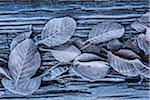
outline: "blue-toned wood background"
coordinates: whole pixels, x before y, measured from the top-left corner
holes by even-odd
[[[96,24],[103,21],[112,21],[120,23],[125,27],[126,31],[126,35],[133,35],[137,32],[131,28],[130,24],[145,13],[149,11],[149,0],[99,0],[99,2],[72,2],[74,1],[61,2],[53,0],[54,1],[49,2],[49,0],[44,0],[41,2],[36,2],[36,0],[33,0],[34,2],[22,2],[18,2],[14,0],[2,0],[0,3],[0,56],[8,60],[9,50],[9,46],[11,42],[14,37],[22,32],[29,31],[31,24],[33,27],[33,37],[37,35],[37,40],[40,36],[40,33],[42,29],[47,22],[49,20],[56,17],[69,16],[76,20],[78,26],[76,31],[74,35],[76,37],[85,38],[88,34],[92,27]],[[113,83],[107,82],[95,82],[91,83],[86,81],[79,81],[72,80],[72,81],[61,84],[53,82],[54,84],[51,82],[43,82],[42,86],[32,95],[25,97],[14,94],[9,92],[1,86],[0,89],[0,99],[15,99],[13,100],[27,99],[36,100],[40,98],[42,100],[83,100],[124,100],[122,99],[129,100],[149,100],[149,83],[147,82],[142,85],[138,85],[137,83],[127,82]],[[48,66],[54,59],[50,57],[46,53],[42,52],[42,59],[43,61],[42,66]],[[25,1],[27,0],[20,0]]]

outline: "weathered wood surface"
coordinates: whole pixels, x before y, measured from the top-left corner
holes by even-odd
[[[96,24],[103,21],[112,21],[121,23],[125,27],[126,31],[126,35],[131,34],[136,34],[137,32],[131,28],[130,24],[149,10],[149,0],[139,0],[137,3],[137,0],[117,1],[107,1],[109,0],[101,2],[68,2],[62,3],[64,2],[52,3],[45,3],[41,2],[37,3],[0,3],[0,57],[8,59],[10,43],[14,37],[22,32],[29,31],[32,24],[33,28],[33,33],[32,38],[36,41],[40,36],[41,30],[48,20],[57,17],[69,16],[73,18],[77,21],[78,26],[76,31],[73,37],[86,38],[91,28]],[[109,99],[118,100],[122,99],[143,100],[148,100],[149,96],[149,87],[148,83],[143,83],[145,84],[141,86],[134,84],[124,82],[120,83],[111,83],[97,82],[93,83],[82,81],[74,81],[72,82],[65,82],[61,84],[60,83],[50,82],[43,82],[43,86],[32,95],[27,96],[26,98],[31,98],[37,100],[37,98],[41,98],[42,100],[49,97],[50,99],[55,100],[62,99],[67,100],[65,99],[86,100],[86,99],[93,100],[99,99],[105,100]],[[16,99],[14,100],[26,99],[24,97],[10,93],[1,86],[0,90],[1,98],[6,99]],[[51,65],[50,61],[56,61],[45,52],[41,52],[42,54],[43,65]],[[36,34],[38,36],[34,38]],[[51,83],[56,83],[52,85]]]

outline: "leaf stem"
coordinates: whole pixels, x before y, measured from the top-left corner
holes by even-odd
[[[48,49],[40,48],[39,46],[39,50],[42,51],[50,52],[54,49]]]
[[[93,44],[91,42],[85,45],[85,46],[80,49],[83,50],[90,46],[91,45]]]

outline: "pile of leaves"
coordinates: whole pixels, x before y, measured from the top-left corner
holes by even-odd
[[[6,76],[2,78],[2,84],[5,88],[14,93],[22,95],[26,95],[34,93],[40,86],[42,80],[49,79],[49,81],[60,78],[62,74],[67,72],[75,75],[83,79],[91,82],[96,81],[105,80],[109,80],[117,81],[117,77],[113,78],[112,77],[108,77],[110,72],[112,71],[116,72],[122,76],[131,78],[134,77],[141,77],[140,84],[143,78],[150,78],[150,68],[149,63],[150,45],[149,47],[150,39],[150,32],[149,21],[148,19],[150,15],[149,13],[147,13],[130,25],[140,34],[132,35],[132,38],[126,40],[122,40],[123,36],[124,38],[125,28],[121,24],[113,22],[104,22],[100,23],[93,27],[89,33],[88,38],[82,41],[81,40],[72,38],[75,32],[77,25],[74,19],[69,17],[57,18],[51,19],[44,27],[41,33],[41,39],[35,42],[30,38],[32,31],[20,34],[13,39],[10,48],[10,53],[8,62],[1,58],[0,61],[0,73]],[[41,67],[41,61],[42,63],[40,51],[44,51],[50,53],[58,62],[54,66],[46,68],[41,74],[37,74]],[[49,48],[44,48],[38,45],[43,45]],[[3,66],[9,66],[7,68]],[[66,65],[68,66],[61,66]],[[69,42],[69,44],[66,43]]]

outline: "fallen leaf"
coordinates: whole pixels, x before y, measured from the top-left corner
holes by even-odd
[[[18,82],[24,81],[29,79],[35,74],[37,70],[40,66],[41,64],[41,60],[40,55],[37,49],[37,48],[34,43],[31,39],[27,39],[25,40],[16,46],[11,52],[9,57],[8,66],[10,74],[12,77],[16,85],[18,84]]]
[[[31,37],[32,31],[28,32],[25,32],[18,35],[13,39],[10,45],[10,51],[11,51],[20,43],[26,39],[29,39],[30,35]]]
[[[13,82],[13,81],[6,78],[3,78],[2,81],[3,86],[10,91],[17,94],[22,95],[28,95],[34,93],[40,86],[41,82],[41,78],[35,78],[31,79],[21,82],[20,81],[16,87]]]
[[[44,27],[41,33],[41,40],[35,44],[44,44],[49,47],[56,46],[58,46],[65,43],[72,37],[74,33],[76,28],[76,24],[75,20],[69,17],[64,17],[60,18],[55,18],[49,21]]]
[[[132,60],[125,59],[115,55],[113,53],[109,52],[108,53],[108,60],[111,67],[116,71],[123,75],[131,77],[135,77],[139,75],[138,71],[136,70],[132,64]]]
[[[113,39],[119,38],[122,37],[123,33],[124,35],[125,30],[123,26],[118,23],[108,22],[104,22],[102,23],[101,23],[97,25],[93,28],[92,29],[89,34],[88,36],[88,40],[86,40],[86,44],[88,42],[95,44],[97,44],[109,41]]]
[[[55,59],[61,62],[69,62],[73,60],[79,55],[81,54],[81,51],[76,47],[72,45],[70,46],[69,47],[62,50],[51,50],[51,52]]]

